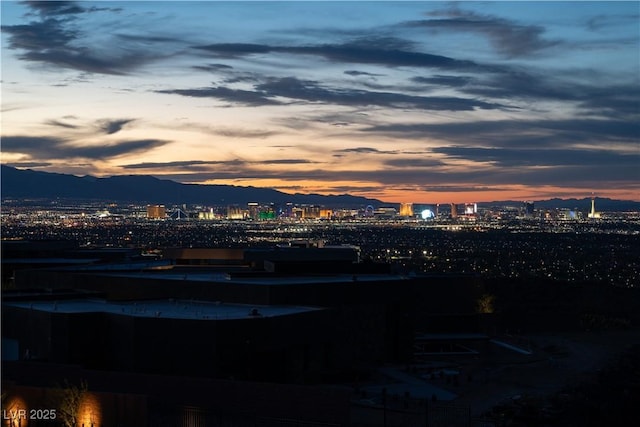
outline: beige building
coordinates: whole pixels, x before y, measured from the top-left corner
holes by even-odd
[[[405,217],[410,217],[414,216],[413,204],[411,203],[401,203],[400,206],[400,211],[399,215]]]
[[[152,219],[165,219],[166,217],[166,209],[164,205],[147,205],[147,218]]]

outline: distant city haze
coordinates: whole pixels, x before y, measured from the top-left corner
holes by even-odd
[[[347,194],[389,202],[446,203],[595,197],[640,201],[640,42],[638,2],[207,2],[98,2],[2,2],[2,164],[21,169],[100,177],[140,174],[185,183],[266,187],[286,193]]]

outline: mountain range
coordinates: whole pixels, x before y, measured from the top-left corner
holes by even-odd
[[[290,202],[296,204],[315,204],[331,207],[340,206],[344,207],[393,205],[393,203],[353,195],[290,194],[267,188],[221,185],[185,184],[144,175],[128,175],[99,178],[91,176],[80,177],[68,174],[53,173],[14,168],[6,165],[1,165],[0,193],[3,198],[36,199],[78,199],[159,204],[167,204],[244,205],[249,202],[284,204]],[[567,208],[588,211],[591,206],[591,198],[575,199],[555,199],[535,201],[535,207],[548,209]],[[640,202],[605,198],[596,198],[596,210],[601,211],[640,211]],[[502,206],[521,206],[523,201],[495,201],[478,203],[481,207]]]
[[[384,203],[379,200],[350,195],[290,194],[267,188],[221,185],[184,184],[169,180],[164,180],[145,175],[128,175],[99,178],[91,176],[80,177],[72,175],[19,169],[5,165],[1,165],[1,197],[7,198],[66,199],[85,199],[124,202],[135,202],[155,204],[194,204],[221,205],[244,204],[251,202],[284,204],[290,202],[297,204],[315,204],[329,206],[344,206],[379,205]]]

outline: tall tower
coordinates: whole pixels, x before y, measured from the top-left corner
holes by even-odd
[[[592,192],[591,203],[591,210],[589,214],[588,213],[588,218],[590,218],[595,219],[600,218],[600,213],[595,211],[595,197],[593,193]]]

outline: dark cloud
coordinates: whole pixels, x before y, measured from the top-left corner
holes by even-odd
[[[243,129],[219,128],[214,128],[209,131],[216,135],[234,138],[253,138],[262,139],[270,137],[278,134],[278,132],[274,131],[257,130]]]
[[[581,92],[580,105],[591,113],[618,120],[625,118],[635,123],[640,122],[640,84],[634,83],[611,86],[589,88]]]
[[[272,53],[270,52],[304,55],[313,55],[321,57],[332,62],[367,64],[376,64],[390,66],[404,66],[427,67],[463,70],[483,69],[487,68],[470,61],[453,59],[453,58],[410,50],[414,46],[411,42],[397,38],[387,37],[381,37],[373,39],[359,39],[341,44],[329,44],[309,46],[274,46],[262,44],[225,43],[194,46],[195,49],[203,50],[223,58],[235,58],[250,55]]]
[[[462,76],[413,77],[412,82],[450,86],[459,89],[461,93],[486,99],[499,99],[529,102],[533,100],[569,102],[585,110],[585,113],[615,119],[640,120],[640,86],[634,81],[602,84],[598,83],[588,84],[577,76],[575,71],[567,74],[554,74],[514,66],[497,69],[492,73],[478,74],[474,77]],[[581,74],[597,74],[597,70],[583,70]]]
[[[510,154],[503,157],[501,166],[489,166],[481,168],[463,168],[449,166],[429,158],[407,159],[392,161],[383,169],[340,171],[340,180],[376,185],[387,188],[412,186],[418,191],[428,191],[428,188],[417,190],[416,183],[428,183],[434,193],[440,187],[442,192],[449,191],[480,191],[484,188],[497,189],[508,185],[563,185],[586,189],[590,191],[615,187],[619,188],[627,183],[630,175],[637,174],[637,167],[632,160],[622,165],[610,165],[608,161],[600,165],[594,160],[584,164],[577,162],[567,165],[556,165],[551,162],[543,167],[531,164],[520,164],[510,161]],[[199,182],[213,179],[238,180],[275,178],[289,181],[294,186],[296,181],[315,180],[330,182],[335,181],[335,172],[326,168],[306,169],[302,171],[291,169],[271,170],[262,166],[267,166],[270,162],[235,160],[207,162],[201,161],[130,165],[124,167],[131,169],[163,169],[168,171],[177,166],[185,172],[180,173],[169,173],[165,177],[190,182]],[[441,150],[440,155],[481,161],[487,158],[487,153],[467,153]],[[296,159],[285,161],[278,159],[283,164],[288,162],[295,163]]]
[[[413,77],[411,80],[416,83],[436,85],[440,86],[461,87],[468,85],[474,79],[470,77],[459,76],[435,75],[431,77]]]
[[[490,192],[499,191],[506,191],[511,190],[505,187],[483,186],[421,186],[422,191],[433,192],[442,192],[446,193],[455,192],[479,192],[492,191]]]
[[[441,166],[445,164],[440,160],[421,157],[411,157],[409,158],[405,158],[389,159],[384,162],[385,165],[394,167],[403,168],[431,168]]]
[[[268,45],[241,43],[220,43],[218,44],[214,44],[198,46],[193,46],[193,48],[207,51],[213,53],[218,57],[231,59],[248,55],[269,53],[279,48],[274,48]]]
[[[244,83],[260,83],[264,77],[256,73],[244,72],[234,72],[229,74],[221,81],[225,84]]]
[[[98,120],[95,126],[102,132],[106,134],[114,134],[122,130],[124,126],[136,120],[134,119],[105,119],[103,120]],[[53,126],[65,128],[70,129],[80,129],[81,126],[73,124],[58,120],[49,120],[45,122],[45,124]]]
[[[34,168],[51,166],[53,164],[49,162],[10,162],[12,163],[7,163],[7,165],[12,167],[19,168]]]
[[[549,100],[571,102],[593,114],[610,117],[621,116],[638,120],[640,100],[640,88],[636,82],[602,85],[592,85],[577,82],[573,73],[552,75],[545,71],[506,65],[490,66],[467,61],[461,61],[448,57],[427,54],[411,50],[413,46],[410,42],[395,38],[380,38],[380,43],[373,41],[366,43],[361,40],[340,44],[308,46],[276,46],[257,44],[214,44],[196,47],[217,55],[239,57],[255,54],[282,53],[319,56],[331,61],[347,64],[354,63],[435,68],[478,73],[474,76],[448,75],[419,76],[412,79],[413,83],[452,87],[472,97],[480,97],[484,100],[493,99],[503,99],[513,103],[522,100]],[[502,34],[504,38],[495,38],[514,54],[520,50],[523,54],[549,44],[540,40],[528,26],[520,32],[514,30],[520,37],[513,37],[508,29],[520,28],[515,24],[505,21],[495,30],[495,34]],[[259,76],[235,76],[227,79],[225,83],[246,82],[259,82]],[[467,18],[473,28],[482,28],[479,19],[471,20],[472,16],[459,11],[461,21]],[[355,70],[348,70],[343,73],[354,76],[378,76],[373,74]],[[368,88],[376,90],[389,88],[369,84]],[[490,24],[496,18],[486,17],[484,25]]]
[[[232,138],[255,139],[263,139],[279,134],[279,132],[272,130],[239,128],[215,126],[206,125],[201,123],[193,122],[181,122],[178,124],[171,123],[165,127],[175,130],[195,131],[215,135],[223,136]]]
[[[89,8],[82,7],[78,2],[73,1],[45,0],[41,0],[39,1],[24,1],[23,3],[36,13],[45,16],[55,16],[74,15],[93,12],[104,11],[118,12],[122,10],[121,8],[110,8],[93,6]]]
[[[9,34],[7,41],[9,49],[22,49],[32,53],[43,52],[65,46],[70,42],[77,38],[77,33],[71,29],[66,29],[61,21],[54,19],[46,19],[40,22],[33,22],[24,25],[2,26],[2,31]]]
[[[225,64],[221,64],[213,63],[212,64],[208,64],[201,66],[193,66],[192,68],[197,70],[211,72],[227,71],[233,69],[233,67]]]
[[[379,134],[401,135],[406,138],[440,139],[450,141],[452,146],[431,148],[433,153],[443,156],[443,163],[448,159],[486,163],[486,167],[464,169],[448,167],[445,174],[441,168],[432,167],[427,159],[420,180],[427,180],[434,185],[445,185],[475,183],[494,186],[506,183],[525,185],[563,185],[584,188],[604,189],[615,187],[634,176],[638,176],[640,131],[640,123],[634,122],[595,120],[534,120],[528,121],[497,121],[437,124],[416,124],[377,126],[369,128]],[[406,172],[420,167],[421,159],[416,163],[410,159],[406,162],[399,161],[396,165]],[[383,171],[381,179],[390,171]]]
[[[375,194],[380,193],[382,189],[380,186],[362,186],[354,185],[350,186],[344,185],[332,185],[329,183],[322,186],[323,190],[323,194],[345,195],[349,194],[352,195],[367,194],[367,197],[376,197]],[[294,185],[280,186],[280,185],[276,188],[281,191],[290,192],[300,192],[305,194],[309,194],[309,187],[304,185]]]
[[[109,59],[92,56],[92,50],[85,47],[79,47],[68,50],[62,49],[49,49],[38,51],[30,51],[20,55],[20,59],[28,61],[43,63],[59,67],[83,71],[91,73],[102,74],[122,75],[148,62],[149,58],[145,58],[136,54],[127,55],[121,56],[116,59]]]
[[[348,70],[343,73],[352,76],[362,76],[377,77],[382,76],[381,74],[377,74],[366,72],[354,70]]]
[[[40,159],[44,160],[55,159],[68,159],[77,158],[102,159],[124,155],[144,151],[167,144],[169,141],[153,139],[135,140],[122,141],[115,143],[87,145],[77,145],[65,139],[53,137],[35,136],[3,136],[2,141],[2,148],[4,152],[26,154],[33,159]]]
[[[2,25],[2,32],[7,33],[6,42],[9,49],[20,51],[18,57],[22,60],[91,73],[119,75],[125,74],[145,64],[168,55],[165,45],[155,51],[147,45],[137,47],[133,45],[122,46],[122,43],[102,44],[102,54],[94,47],[86,34],[79,30],[75,23],[82,13],[103,10],[114,11],[114,9],[91,8],[86,9],[73,2],[27,2],[28,6],[37,13],[36,20],[23,25]]]
[[[389,92],[381,92],[351,89],[339,89],[327,88],[314,81],[302,80],[292,77],[277,79],[272,79],[265,83],[256,86],[260,93],[273,97],[281,97],[310,102],[317,102],[353,106],[376,106],[398,108],[409,108],[427,110],[470,111],[476,108],[489,109],[496,109],[502,106],[498,104],[493,104],[478,100],[452,97],[428,97]]]
[[[403,26],[416,27],[423,27],[430,30],[452,31],[457,33],[462,32],[471,32],[477,34],[485,35],[500,54],[510,58],[527,56],[547,48],[559,45],[561,41],[555,40],[550,40],[543,38],[545,28],[533,25],[522,25],[506,19],[453,8],[446,11],[432,13],[431,16],[444,16],[444,18],[430,19],[406,22]]]
[[[116,120],[102,120],[98,122],[98,125],[101,130],[107,134],[113,134],[119,132],[127,124],[136,120],[134,119],[118,119]]]
[[[161,162],[146,162],[134,164],[123,165],[119,166],[125,169],[145,169],[168,168],[181,168],[189,170],[207,170],[210,168],[203,168],[203,166],[220,165],[240,166],[245,164],[245,162],[241,160],[235,159],[236,160],[222,161],[209,161],[193,160],[183,161]]]
[[[396,150],[389,151],[387,150],[379,150],[375,148],[369,147],[355,147],[357,148],[352,148],[337,150],[334,151],[337,153],[348,153],[371,154],[396,154],[399,152]]]
[[[72,1],[25,1],[24,3],[28,5],[31,9],[43,15],[66,15],[83,13],[87,10]]]
[[[123,165],[119,166],[124,169],[172,169],[176,168],[187,171],[200,171],[205,172],[211,170],[211,166],[224,166],[239,167],[245,165],[246,162],[238,159],[223,161],[211,161],[193,160],[183,161],[161,162],[146,162],[134,164]]]
[[[284,104],[276,98],[287,98],[296,101],[354,106],[373,106],[427,110],[456,111],[471,111],[477,108],[486,109],[497,109],[504,106],[473,99],[452,97],[432,97],[409,95],[398,93],[361,90],[354,89],[328,88],[315,81],[301,80],[294,77],[274,78],[254,86],[254,91],[217,87],[194,89],[179,89],[158,91],[159,93],[174,94],[193,97],[208,97],[251,106],[278,105]]]
[[[545,73],[537,73],[533,71],[513,67],[502,69],[500,73],[492,75],[485,75],[482,79],[477,78],[467,83],[474,83],[465,87],[463,92],[486,97],[509,99],[518,98],[552,99],[566,101],[578,101],[584,96],[582,91],[588,88],[579,86],[565,78]]]
[[[282,103],[276,100],[270,98],[270,95],[260,91],[251,91],[236,89],[231,89],[224,87],[213,87],[209,88],[189,89],[162,90],[157,93],[176,94],[189,97],[208,98],[212,98],[221,99],[229,102],[252,106],[281,105]]]
[[[508,185],[561,186],[584,188],[593,191],[617,188],[628,184],[630,176],[637,176],[637,166],[628,164],[617,167],[606,165],[550,166],[546,167],[527,166],[474,168],[431,167],[427,166],[389,168],[381,170],[349,170],[340,172],[341,181],[378,184],[382,187],[389,188],[394,186],[413,187],[426,183],[432,187],[450,187],[454,188],[475,187],[493,187],[502,188]],[[166,178],[189,182],[200,182],[217,179],[231,180],[266,179],[271,178],[289,181],[293,185],[296,181],[317,180],[327,182],[335,182],[336,175],[334,171],[323,169],[309,169],[302,171],[285,169],[281,170],[270,170],[262,168],[256,168],[251,165],[240,165],[214,171],[206,171],[195,173],[170,173],[165,175]]]
[[[638,175],[637,165],[618,165],[614,167],[608,165],[589,165],[561,166],[541,168],[537,167],[527,168],[518,167],[510,170],[503,170],[479,177],[477,182],[489,184],[501,184],[508,183],[537,186],[546,185],[585,188],[592,190],[618,188],[621,183],[629,182],[630,178]]]
[[[636,14],[620,15],[609,15],[601,14],[593,17],[588,20],[586,24],[587,28],[594,31],[598,31],[604,28],[613,27],[630,23],[636,24],[640,19],[640,13],[634,13]]]
[[[431,150],[436,153],[444,154],[450,158],[461,159],[482,162],[489,162],[499,166],[601,166],[608,165],[617,167],[627,165],[640,165],[640,153],[623,153],[607,150],[559,149],[537,149],[533,148],[527,149],[488,148],[476,147],[438,147]]]
[[[65,128],[70,129],[77,129],[78,127],[79,126],[75,125],[57,120],[49,120],[45,122],[45,124],[53,126]]]
[[[143,44],[168,43],[180,43],[184,42],[181,39],[173,37],[155,36],[147,35],[125,34],[116,34],[115,36],[120,39],[127,42],[134,42]]]
[[[317,162],[305,159],[272,159],[270,160],[264,160],[256,162],[252,162],[250,163],[259,164],[263,164],[267,165],[274,164],[308,164],[319,163]]]
[[[210,166],[228,166],[239,170],[245,166],[248,170],[254,170],[254,165],[263,165],[282,164],[286,165],[297,164],[307,164],[318,163],[313,161],[305,159],[272,159],[256,161],[249,161],[238,159],[232,159],[233,160],[209,161],[196,160],[163,162],[147,162],[135,164],[123,165],[119,166],[125,169],[167,169],[178,168],[186,170],[206,171],[211,170]]]
[[[540,149],[544,148],[565,147],[567,143],[593,144],[597,146],[613,142],[627,144],[631,147],[637,146],[640,136],[640,122],[633,122],[609,120],[566,119],[568,120],[510,120],[428,124],[400,124],[372,126],[362,130],[366,132],[372,132],[398,136],[418,138],[434,138],[471,145],[504,148],[512,148],[516,147]]]

